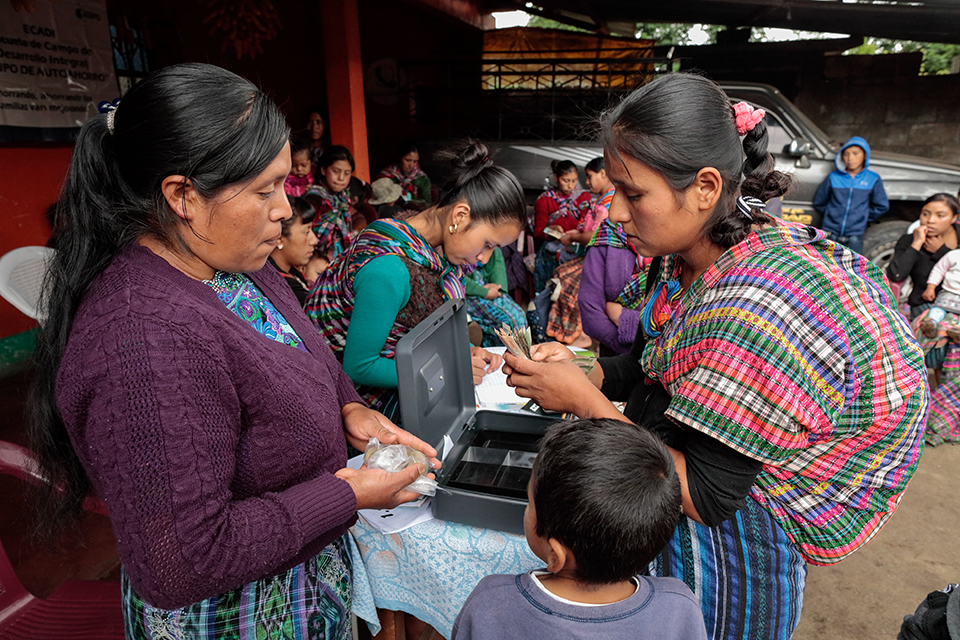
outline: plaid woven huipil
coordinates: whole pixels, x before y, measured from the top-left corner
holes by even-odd
[[[862,256],[824,239],[822,231],[803,226],[782,223],[756,232],[724,253],[661,317],[668,317],[658,338],[649,340],[643,359],[644,370],[661,381],[672,397],[667,416],[716,438],[739,452],[765,463],[750,494],[773,515],[810,563],[834,564],[873,537],[893,513],[920,459],[929,394],[923,356],[906,321],[898,312],[881,270]],[[659,278],[677,279],[683,262],[670,256],[664,260]]]

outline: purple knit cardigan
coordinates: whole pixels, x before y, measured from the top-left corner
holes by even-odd
[[[250,276],[301,337],[309,353],[265,338],[226,308],[209,286],[190,278],[147,249],[133,244],[120,254],[88,289],[75,319],[57,379],[57,401],[74,446],[96,490],[109,507],[124,566],[137,593],[154,606],[170,609],[182,607],[283,571],[306,560],[345,532],[356,519],[356,499],[348,484],[332,475],[346,463],[346,445],[340,413],[343,404],[360,401],[352,384],[298,304],[289,286],[270,265]]]

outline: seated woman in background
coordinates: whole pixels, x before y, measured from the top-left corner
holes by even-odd
[[[314,166],[318,166],[321,158],[325,150],[323,139],[325,131],[325,123],[322,111],[319,107],[312,107],[308,113],[304,136],[309,142],[309,148],[312,162]]]
[[[293,215],[280,223],[282,228],[280,241],[267,260],[277,269],[290,286],[302,307],[305,302],[309,289],[307,278],[301,271],[307,264],[313,255],[318,240],[311,227],[316,212],[313,206],[305,199],[288,196]]]
[[[934,382],[938,381],[939,371],[944,362],[948,343],[947,327],[934,323],[932,335],[926,335],[920,330],[933,303],[923,297],[933,267],[950,251],[958,248],[959,233],[956,225],[958,218],[958,200],[950,194],[938,192],[924,201],[919,219],[920,224],[912,233],[904,234],[896,244],[893,257],[887,268],[887,275],[892,282],[900,282],[909,278],[912,286],[908,302],[910,309],[910,319],[921,345],[926,353],[925,360],[927,367],[934,372]],[[943,286],[936,286],[934,296],[941,292]]]
[[[536,293],[543,289],[559,263],[557,254],[566,248],[559,238],[565,232],[576,231],[588,212],[593,209],[592,194],[579,188],[577,169],[573,162],[567,160],[559,161],[555,160],[550,164],[557,186],[546,191],[538,197],[535,203],[534,237],[543,242],[536,256],[534,275],[534,288]],[[548,228],[553,235],[547,235]]]
[[[526,315],[522,308],[507,294],[507,275],[502,251],[498,246],[491,253],[485,264],[482,260],[475,265],[464,268],[464,281],[467,309],[471,318],[478,323],[483,333],[482,347],[499,346],[503,343],[494,331],[505,324],[521,329],[527,326]]]
[[[401,187],[401,200],[405,203],[414,202],[421,203],[424,208],[432,204],[432,184],[429,177],[420,168],[420,156],[416,144],[411,141],[404,141],[398,149],[398,163],[386,167],[378,174],[377,179],[388,178]]]
[[[629,350],[636,335],[641,314],[639,307],[645,291],[646,275],[650,260],[640,256],[630,239],[637,239],[636,229],[632,222],[615,223],[607,219],[602,222],[589,242],[583,265],[578,301],[583,331],[600,342],[601,354],[605,356],[621,354]],[[599,205],[608,209],[616,191],[606,174],[603,157],[599,157],[588,163],[586,170],[591,191],[600,198]]]
[[[484,145],[472,141],[455,153],[446,154],[454,168],[438,202],[424,211],[398,219],[378,219],[361,232],[354,244],[331,264],[311,290],[306,309],[368,404],[398,419],[397,373],[394,358],[396,344],[403,336],[447,300],[464,297],[461,266],[487,260],[495,248],[516,240],[526,218],[522,188],[511,173],[493,164]],[[499,366],[500,358],[480,349],[474,349],[474,377],[477,383],[486,371]]]
[[[893,282],[901,282],[909,277],[912,284],[912,290],[909,297],[910,319],[914,320],[923,311],[930,307],[931,303],[922,299],[932,267],[949,251],[958,248],[958,233],[956,225],[958,218],[958,201],[953,195],[946,193],[938,193],[926,199],[923,203],[919,219],[920,224],[912,233],[904,234],[896,244],[893,257],[887,267],[887,276]]]
[[[352,174],[355,169],[355,161],[350,151],[344,146],[334,145],[327,148],[321,157],[315,171],[315,184],[306,190],[305,195],[318,212],[313,229],[318,239],[317,252],[330,260],[348,247],[352,237],[352,226],[348,188]]]
[[[564,232],[559,241],[565,247],[558,255],[559,266],[553,271],[553,277],[558,283],[560,291],[552,303],[547,318],[546,335],[560,342],[581,347],[591,347],[594,336],[582,325],[579,300],[586,248],[591,239],[608,214],[608,209],[615,190],[606,175],[603,165],[603,157],[592,159],[586,166],[587,186],[593,195],[592,208],[585,211],[575,229]]]

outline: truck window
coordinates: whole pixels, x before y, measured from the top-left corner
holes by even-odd
[[[768,150],[773,154],[783,154],[789,146],[794,137],[792,133],[787,130],[777,116],[768,110],[766,114],[765,119],[768,129],[769,142],[768,143]]]

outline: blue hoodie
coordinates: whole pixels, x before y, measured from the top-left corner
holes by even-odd
[[[835,157],[836,170],[832,172],[819,186],[813,200],[813,207],[823,214],[823,220],[820,226],[825,231],[841,236],[858,236],[864,234],[868,221],[873,221],[889,210],[889,202],[879,175],[868,169],[870,161],[870,147],[862,137],[854,136],[847,141]],[[865,159],[864,168],[855,177],[846,171],[842,158],[843,151],[852,146],[859,146],[865,151]]]

